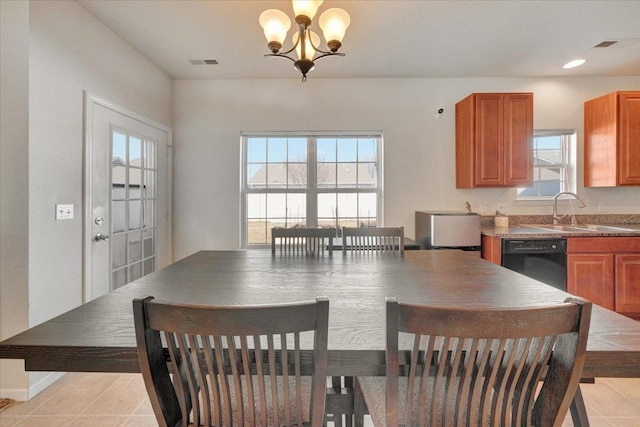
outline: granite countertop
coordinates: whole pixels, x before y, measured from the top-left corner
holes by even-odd
[[[519,215],[509,216],[509,227],[495,227],[493,216],[482,216],[482,235],[497,237],[512,238],[585,237],[640,237],[640,214],[610,214],[608,215],[576,215],[577,225],[572,225],[568,222],[556,226],[552,225],[552,217],[548,215]]]
[[[609,225],[610,229],[590,230],[578,228],[585,224],[579,224],[575,226],[566,225],[561,229],[546,229],[543,227],[552,227],[548,224],[532,225],[523,225],[525,224],[506,227],[483,226],[481,230],[483,235],[495,237],[510,238],[522,238],[527,237],[536,238],[559,237],[618,237],[622,236],[631,237],[640,237],[640,224],[633,224]],[[615,227],[620,227],[620,230],[616,230]]]

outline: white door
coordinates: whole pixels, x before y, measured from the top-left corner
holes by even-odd
[[[171,161],[169,140],[171,136],[169,129],[96,97],[85,94],[85,163],[84,264],[85,268],[84,301],[92,300],[167,265],[170,261],[170,232],[169,209],[170,203],[169,166]]]

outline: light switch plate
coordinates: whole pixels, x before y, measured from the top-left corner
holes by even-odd
[[[74,205],[72,204],[56,204],[56,219],[57,221],[62,220],[69,220],[74,218]]]

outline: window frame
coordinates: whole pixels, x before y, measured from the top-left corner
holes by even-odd
[[[379,227],[383,222],[383,133],[379,131],[372,131],[326,132],[322,131],[308,132],[284,132],[242,132],[240,137],[241,157],[240,201],[241,205],[240,244],[243,249],[257,249],[270,247],[270,241],[263,244],[248,244],[248,238],[247,195],[252,194],[306,194],[306,227],[318,227],[318,194],[356,194],[371,193],[376,194],[376,223]],[[247,180],[248,160],[248,138],[307,138],[307,187],[291,187],[286,186],[281,188],[249,188]],[[350,139],[374,139],[376,146],[376,156],[375,163],[377,171],[375,188],[359,187],[340,187],[337,182],[335,187],[319,187],[317,181],[317,172],[318,162],[317,140],[323,138]],[[357,164],[366,163],[356,157],[355,162],[348,162]],[[326,162],[328,163],[341,164],[336,157],[335,162]],[[284,163],[289,164],[288,158]],[[359,211],[356,218],[360,218]],[[264,164],[270,164],[266,160]]]
[[[577,134],[576,129],[539,129],[533,131],[533,139],[540,137],[544,137],[557,136],[561,137],[563,161],[549,165],[537,165],[533,161],[533,185],[526,187],[518,187],[514,188],[514,200],[517,202],[536,202],[538,201],[545,202],[553,199],[554,195],[519,196],[519,190],[534,187],[537,181],[536,178],[540,175],[536,171],[543,168],[557,167],[561,169],[561,174],[564,178],[561,182],[560,191],[567,191],[576,192],[576,181],[577,173],[575,165],[576,164],[575,157]],[[532,150],[531,155],[535,156],[535,144],[532,140]]]

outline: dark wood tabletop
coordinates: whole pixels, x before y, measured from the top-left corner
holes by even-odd
[[[6,340],[0,343],[0,358],[25,359],[26,370],[108,372],[139,372],[132,314],[132,299],[150,295],[159,300],[199,304],[227,305],[278,303],[311,300],[320,295],[330,298],[329,375],[384,375],[384,323],[385,297],[392,296],[402,301],[461,306],[477,306],[520,307],[562,302],[568,294],[524,276],[480,259],[476,254],[462,251],[408,251],[402,256],[395,254],[349,254],[335,253],[331,256],[312,257],[272,255],[270,251],[201,251],[132,283]],[[594,305],[584,377],[640,377],[640,323]]]

